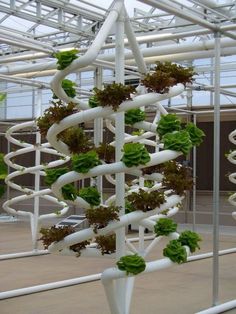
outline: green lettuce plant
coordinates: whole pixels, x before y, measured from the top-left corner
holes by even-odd
[[[77,53],[80,52],[76,49],[74,49],[67,51],[63,51],[55,53],[53,55],[57,60],[57,68],[58,70],[62,70],[64,69],[72,63],[72,61],[78,58]]]
[[[89,97],[89,99],[88,103],[91,108],[95,108],[95,107],[99,106],[99,103],[97,98],[96,95],[92,95],[94,96]]]
[[[62,80],[62,81],[61,85],[63,89],[67,95],[69,97],[74,98],[76,95],[76,91],[74,87],[75,85],[76,87],[76,84],[70,80],[66,79]],[[53,99],[58,99],[57,95],[53,94]]]
[[[170,258],[171,261],[178,264],[185,263],[187,260],[187,253],[185,249],[179,240],[171,240],[168,245],[164,248],[163,253],[164,256]]]
[[[174,131],[180,131],[181,127],[181,121],[177,116],[176,114],[168,114],[166,115],[162,115],[158,123],[157,129],[156,130],[160,138],[161,139],[165,134],[170,133]]]
[[[160,218],[156,223],[154,227],[154,232],[155,232],[157,237],[160,236],[168,236],[170,233],[175,232],[176,232],[177,228],[177,223],[175,223],[172,219],[168,218]]]
[[[136,254],[132,255],[128,255],[121,257],[119,261],[116,264],[119,270],[123,271],[127,271],[126,272],[127,275],[131,274],[136,275],[144,271],[146,267],[146,264],[144,258]]]
[[[185,245],[189,247],[190,248],[190,252],[192,253],[196,251],[196,249],[200,249],[198,242],[202,240],[198,234],[189,230],[185,230],[187,231],[182,232],[179,237],[178,240],[181,244],[181,245]]]
[[[72,164],[73,170],[74,170],[79,173],[87,173],[89,170],[98,165],[101,164],[101,163],[96,152],[96,151],[93,150],[86,153],[76,154],[75,153],[72,157]]]
[[[162,191],[155,191],[147,192],[140,188],[138,193],[134,192],[127,196],[128,201],[135,210],[140,210],[144,212],[146,212],[154,209],[160,207],[160,205],[165,203],[165,199],[164,192]]]
[[[198,146],[202,143],[204,135],[206,134],[193,123],[192,124],[191,122],[186,125],[185,130],[188,132],[193,146]]]
[[[8,172],[6,163],[4,161],[4,154],[2,153],[0,153],[0,198],[2,197],[5,192],[5,184],[4,180],[6,177]]]
[[[116,236],[113,232],[112,234],[108,234],[104,236],[103,235],[95,237],[95,240],[98,246],[98,249],[100,249],[102,254],[102,255],[107,254],[111,254],[115,252],[116,250]]]
[[[46,184],[50,186],[62,175],[70,171],[68,167],[62,167],[60,168],[46,169],[45,172],[46,172],[45,183]],[[76,199],[77,195],[77,191],[73,184],[67,184],[62,187],[61,191],[64,199],[73,201]]]
[[[125,124],[130,125],[132,125],[138,122],[145,120],[146,116],[145,112],[138,108],[136,109],[131,109],[126,112],[125,113]]]
[[[80,189],[80,190],[78,195],[86,201],[92,206],[98,206],[100,203],[100,195],[98,191],[95,187],[87,187]]]
[[[143,165],[149,162],[150,160],[150,156],[147,150],[143,144],[137,143],[126,143],[123,148],[123,152],[124,152],[123,156],[121,160],[127,167],[131,167],[141,165]]]
[[[112,106],[113,110],[116,111],[119,107],[119,106],[123,101],[131,99],[131,93],[135,93],[135,88],[132,86],[124,85],[120,83],[113,83],[108,85],[102,90],[95,88],[94,89],[95,94],[98,105],[105,107],[108,106]]]
[[[184,130],[180,130],[182,131],[175,131],[171,133],[168,133],[163,136],[162,140],[164,144],[164,149],[168,149],[173,150],[180,152],[181,152],[185,155],[187,155],[192,147],[192,143],[188,132]]]

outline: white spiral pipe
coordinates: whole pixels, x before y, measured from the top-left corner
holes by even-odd
[[[230,162],[235,165],[236,165],[236,150],[233,150],[233,151],[229,153],[228,157],[227,157]],[[229,140],[232,144],[236,145],[236,129],[229,134]],[[236,192],[232,193],[228,199],[231,205],[236,206]],[[236,184],[236,172],[229,174],[229,179],[232,183]],[[233,218],[236,219],[236,211],[232,213]]]
[[[57,218],[66,214],[69,208],[67,204],[50,195],[51,191],[50,189],[46,189],[35,191],[34,189],[22,187],[21,185],[14,183],[13,179],[26,174],[30,174],[42,176],[45,176],[45,169],[59,166],[69,161],[70,158],[62,154],[51,148],[49,143],[40,143],[30,144],[14,138],[14,132],[17,132],[23,129],[34,128],[34,130],[37,126],[35,121],[31,121],[16,125],[8,129],[6,133],[6,137],[9,142],[22,148],[18,149],[5,155],[4,160],[8,166],[16,170],[8,175],[5,180],[6,184],[13,189],[23,194],[15,197],[6,201],[3,205],[4,210],[11,215],[16,216],[27,217],[30,219],[33,247],[33,248],[37,249],[38,230],[41,223],[50,218]],[[29,212],[21,210],[15,210],[14,205],[19,203],[19,202],[31,199],[36,197],[40,197],[57,205],[62,208],[61,210],[56,213],[51,213],[39,215],[35,208],[33,212]],[[36,151],[38,150],[42,153],[52,154],[64,158],[50,162],[46,165],[40,165],[29,167],[24,167],[14,162],[13,159],[21,155]]]

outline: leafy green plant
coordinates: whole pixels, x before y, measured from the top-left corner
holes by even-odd
[[[132,212],[136,210],[126,198],[125,203],[125,214]]]
[[[135,88],[132,86],[127,86],[120,83],[113,83],[109,85],[107,85],[103,90],[97,89],[99,88],[94,88],[95,96],[97,100],[98,105],[102,106],[103,107],[108,106],[112,106],[113,110],[116,111],[119,107],[119,106],[123,101],[131,99],[131,95],[130,94],[135,92]]]
[[[76,87],[76,84],[70,80],[66,79],[62,80],[62,81],[61,85],[63,89],[67,95],[69,97],[74,98],[76,95],[76,91],[74,87],[75,85]],[[53,99],[58,99],[57,95],[53,94]]]
[[[155,191],[147,192],[140,188],[138,193],[133,192],[133,193],[127,196],[127,199],[135,210],[140,210],[144,212],[152,210],[156,208],[160,207],[161,204],[164,204],[165,200],[164,192],[162,191]]]
[[[95,187],[87,187],[80,189],[80,190],[78,195],[86,201],[92,206],[98,206],[100,203],[100,195],[98,191]]]
[[[145,120],[146,116],[145,112],[138,108],[136,109],[131,109],[126,112],[125,113],[125,124],[132,125],[138,122]]]
[[[165,134],[175,131],[180,131],[181,127],[181,121],[177,116],[176,114],[165,114],[167,115],[162,115],[158,123],[157,130],[156,128],[158,135],[160,136],[160,140]]]
[[[192,124],[191,122],[186,125],[185,130],[188,132],[193,146],[198,146],[202,143],[204,135],[206,134],[193,123]]]
[[[136,275],[144,271],[146,267],[146,264],[144,258],[136,254],[132,255],[128,255],[121,257],[119,261],[116,264],[119,270],[123,271],[127,271],[126,272],[127,275],[131,274]]]
[[[45,249],[48,249],[49,245],[53,243],[54,242],[58,242],[62,240],[67,236],[75,232],[74,228],[70,226],[66,226],[60,227],[53,226],[49,228],[42,228],[41,227],[40,232],[42,235],[40,239],[39,237],[39,241],[42,241]],[[73,245],[69,247],[70,249],[71,250],[77,253],[77,257],[80,256],[81,250],[85,248],[86,246],[90,244],[90,242],[88,241],[84,241]]]
[[[185,155],[187,155],[192,147],[192,143],[188,132],[184,130],[180,130],[182,131],[175,131],[171,133],[168,133],[163,136],[162,140],[164,144],[164,149],[168,149],[173,150],[180,152],[181,152]]]
[[[176,83],[181,83],[185,85],[188,83],[192,83],[193,77],[196,73],[194,72],[192,67],[185,68],[179,65],[169,62],[161,62],[157,61],[156,66],[153,73],[148,73],[141,82],[146,86],[149,92],[166,93],[169,91],[169,87],[178,84]]]
[[[155,232],[157,237],[160,236],[168,236],[170,233],[175,232],[176,232],[177,227],[177,223],[175,223],[172,219],[166,218],[160,218],[156,223],[154,227],[154,232]]]
[[[100,159],[104,160],[106,163],[110,163],[115,161],[115,147],[110,145],[106,143],[99,143],[101,144],[97,147],[95,149]]]
[[[88,103],[91,108],[95,108],[95,107],[99,106],[99,103],[97,98],[96,95],[92,95],[94,96],[89,97],[89,99]]]
[[[124,152],[123,156],[121,160],[127,167],[131,167],[141,165],[143,165],[150,161],[150,156],[147,150],[143,144],[137,143],[126,143],[123,148],[123,152]]]
[[[41,135],[46,136],[47,133],[50,127],[55,123],[60,123],[61,120],[77,111],[76,106],[74,103],[69,103],[69,104],[65,106],[60,99],[59,101],[53,102],[51,106],[47,109],[44,111],[44,115],[36,120],[38,127],[40,131]]]
[[[78,56],[76,55],[79,51],[77,49],[73,49],[68,51],[63,51],[55,53],[53,55],[57,60],[57,68],[58,70],[62,70],[64,69],[72,63],[72,61],[78,58]]]
[[[72,164],[73,170],[77,171],[79,173],[86,173],[92,168],[100,164],[102,164],[101,163],[96,152],[96,151],[93,150],[86,153],[76,154],[75,153],[72,157]]]
[[[68,167],[61,167],[63,168],[46,169],[45,172],[46,172],[45,183],[46,184],[50,186],[62,175],[68,172],[70,172],[69,171]],[[69,200],[73,201],[76,199],[77,195],[77,191],[73,184],[67,184],[63,186],[61,190],[62,192],[63,197],[65,200]]]
[[[164,256],[170,258],[170,259],[172,262],[180,264],[186,262],[187,260],[187,253],[185,249],[182,245],[178,240],[171,240],[168,245],[164,248],[163,253]]]
[[[182,232],[179,237],[178,240],[183,246],[185,245],[189,247],[191,253],[195,252],[197,248],[200,249],[198,242],[202,240],[198,234],[189,230],[185,230],[187,231]]]
[[[87,152],[92,149],[94,148],[94,146],[91,140],[87,137],[82,128],[78,127],[71,127],[58,134],[58,139],[62,140],[68,147],[71,153],[74,154],[82,153]]]
[[[97,232],[97,230],[105,227],[109,224],[108,223],[114,220],[119,220],[119,215],[118,215],[120,208],[116,206],[111,206],[107,207],[103,206],[99,206],[101,207],[91,208],[87,209],[85,213],[86,217],[88,220],[89,224],[93,226],[93,229],[96,234]]]
[[[2,153],[0,153],[0,180],[2,180],[6,178],[8,172],[6,163],[4,161],[4,154]]]
[[[95,240],[98,246],[98,249],[100,249],[102,254],[102,255],[107,254],[111,254],[115,252],[116,250],[116,236],[114,233],[103,236],[99,236],[95,237]]]

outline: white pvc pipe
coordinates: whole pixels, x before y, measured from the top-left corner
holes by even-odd
[[[208,309],[198,312],[194,313],[197,314],[212,314],[225,313],[225,312],[230,310],[236,308],[236,300],[233,300],[219,305],[217,305]]]
[[[5,254],[0,255],[0,260],[5,260],[19,258],[30,257],[32,256],[45,255],[50,253],[46,250],[39,250],[35,251],[35,250],[33,251],[17,253],[13,253]]]
[[[25,295],[41,292],[45,291],[50,290],[67,287],[84,283],[90,282],[97,281],[101,279],[101,275],[99,272],[98,274],[94,274],[92,275],[75,278],[61,281],[45,284],[34,286],[29,287],[20,289],[12,290],[0,293],[0,300],[3,300],[8,298],[12,298]]]

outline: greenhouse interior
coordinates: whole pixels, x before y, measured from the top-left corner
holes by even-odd
[[[145,314],[195,314],[236,313],[236,104],[236,1],[229,0],[76,0],[0,0],[0,207],[0,314]]]

